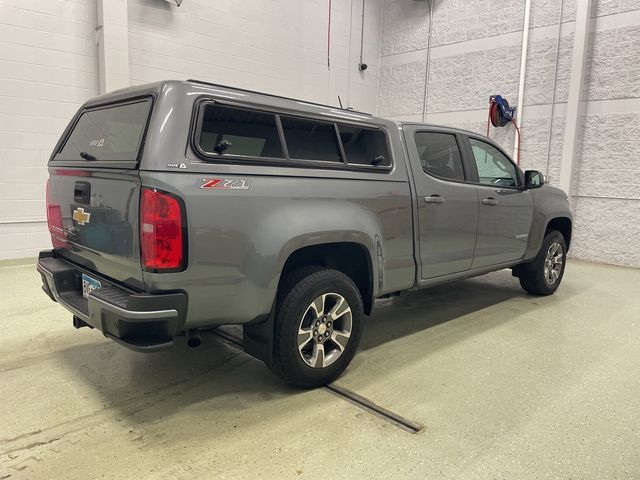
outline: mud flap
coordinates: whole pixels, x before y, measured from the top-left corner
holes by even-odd
[[[243,348],[245,352],[262,361],[268,366],[272,365],[273,352],[274,316],[273,310],[267,317],[247,324],[243,324]]]

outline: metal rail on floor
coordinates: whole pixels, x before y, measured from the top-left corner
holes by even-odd
[[[423,429],[423,426],[407,419],[376,404],[370,400],[344,387],[332,383],[322,388],[323,389],[361,409],[398,427],[412,434],[416,433]]]
[[[376,404],[370,400],[342,386],[332,383],[322,388],[333,395],[355,406],[368,413],[386,421],[399,428],[410,433],[414,434],[422,430],[424,427]],[[224,343],[232,347],[243,351],[243,347],[242,338],[229,332],[224,329],[218,328],[212,333],[216,336]]]

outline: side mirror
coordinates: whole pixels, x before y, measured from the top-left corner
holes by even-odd
[[[528,170],[524,172],[525,180],[525,189],[533,189],[542,187],[544,184],[544,178],[542,173],[538,171],[534,170]]]

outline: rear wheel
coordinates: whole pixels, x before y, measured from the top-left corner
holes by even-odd
[[[327,384],[336,379],[346,368],[354,356],[359,342],[361,321],[363,314],[362,299],[357,287],[349,277],[338,271],[322,267],[308,267],[294,272],[284,279],[276,312],[272,371],[292,385],[305,388],[315,387]]]
[[[532,294],[543,296],[553,294],[559,286],[563,277],[566,264],[566,244],[563,236],[559,231],[551,230],[546,235],[544,239],[540,250],[534,262],[521,266],[518,274],[520,283],[523,289]]]

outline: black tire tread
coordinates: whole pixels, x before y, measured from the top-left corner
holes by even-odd
[[[545,236],[539,251],[534,261],[529,264],[523,265],[518,276],[521,287],[530,294],[540,296],[547,296],[553,294],[557,289],[561,283],[566,265],[566,244],[563,236],[558,230],[548,230]],[[554,240],[560,240],[565,258],[560,277],[553,287],[549,287],[544,278],[544,262],[547,250]]]
[[[273,360],[269,366],[273,373],[292,385],[303,388],[312,388],[328,383],[341,374],[344,369],[351,359],[347,357],[338,359],[335,363],[328,367],[332,371],[321,379],[309,379],[293,368],[286,358],[286,348],[283,344],[284,328],[283,322],[285,317],[298,308],[309,289],[324,281],[339,279],[350,284],[360,301],[360,305],[351,305],[352,311],[356,309],[354,316],[358,314],[362,316],[362,302],[359,291],[351,279],[343,273],[336,270],[320,266],[306,266],[293,271],[284,278],[280,287],[276,310],[276,315],[273,344]],[[359,340],[361,327],[359,320],[354,318],[352,337],[353,344],[349,348],[355,349]],[[353,349],[351,357],[356,353]],[[345,352],[343,356],[347,355],[351,352]]]

